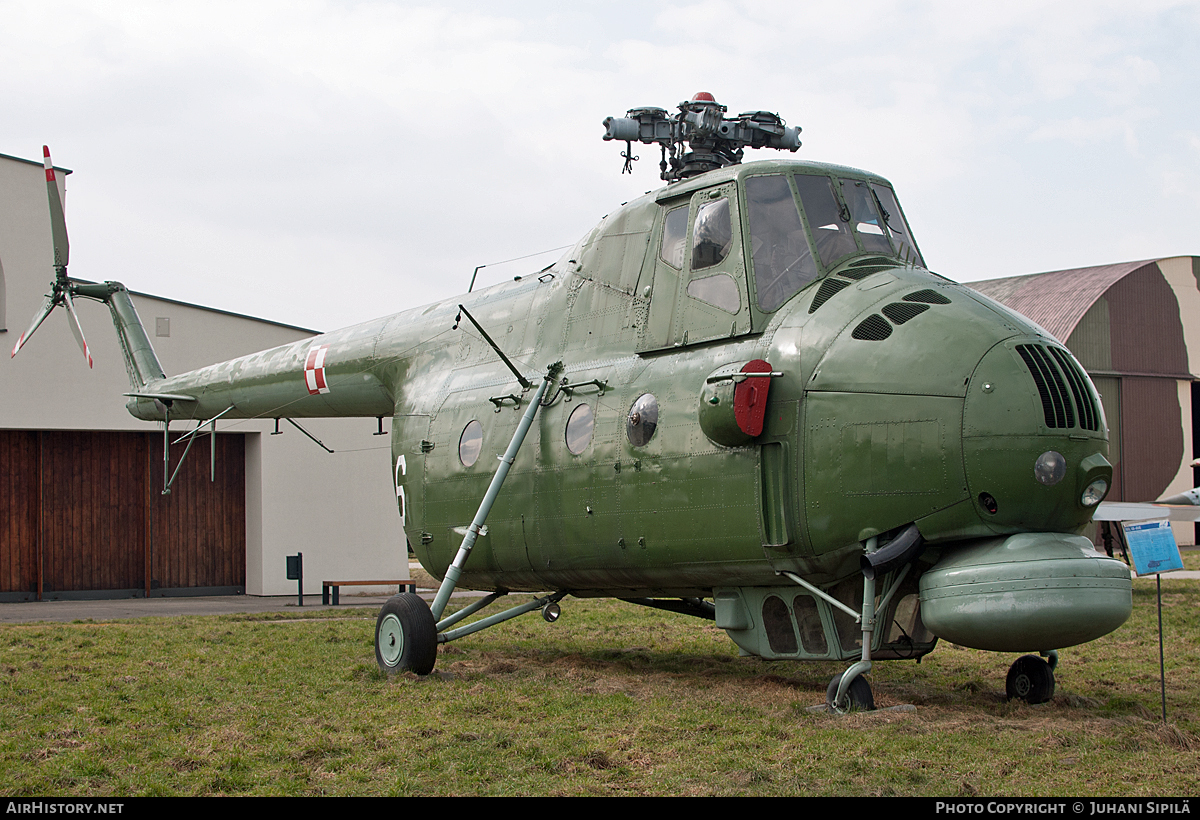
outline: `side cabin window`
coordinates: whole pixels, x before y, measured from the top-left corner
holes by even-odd
[[[778,174],[747,178],[745,187],[750,235],[750,252],[756,290],[756,301],[760,310],[768,313],[777,309],[804,286],[815,279],[818,273],[790,186],[785,176]]]
[[[673,336],[676,344],[686,344],[710,339],[738,335],[738,316],[747,313],[745,270],[740,251],[740,220],[737,213],[736,188],[730,184],[695,193],[689,207],[691,225],[685,284],[679,299]],[[749,317],[745,314],[743,332],[749,331]]]
[[[664,220],[660,256],[662,260],[677,270],[683,268],[686,245],[688,218],[688,209],[686,205],[669,211]]]
[[[720,264],[728,256],[733,236],[730,214],[729,198],[722,198],[715,201],[702,204],[698,209],[693,231],[691,266],[693,271],[701,270]]]
[[[639,351],[677,347],[717,339],[735,337],[752,331],[742,234],[742,219],[736,183],[727,182],[663,201],[649,313],[637,347]]]
[[[716,202],[703,204],[698,210],[692,244],[692,271],[700,270],[717,265],[727,257],[733,240],[728,200],[722,199]],[[686,290],[687,295],[734,315],[740,311],[740,292],[733,277],[723,272],[712,275],[693,278],[688,282]],[[683,269],[687,244],[688,207],[684,206],[669,211],[664,219],[660,258],[676,269]]]

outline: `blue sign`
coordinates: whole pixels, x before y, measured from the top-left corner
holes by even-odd
[[[1183,569],[1183,564],[1169,520],[1157,520],[1122,524],[1137,575],[1141,576]]]

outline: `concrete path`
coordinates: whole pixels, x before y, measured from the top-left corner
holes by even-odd
[[[236,613],[291,612],[306,613],[318,610],[334,612],[360,606],[379,607],[387,600],[387,596],[365,596],[341,595],[341,606],[321,606],[321,595],[306,596],[303,610],[299,607],[296,595],[281,597],[261,597],[249,595],[123,599],[111,600],[25,602],[0,604],[0,623],[21,623],[41,621],[68,622],[78,620],[102,621],[146,617],[161,617],[185,615],[211,615]]]
[[[320,594],[304,596],[304,608],[299,608],[297,595],[264,597],[244,595],[189,597],[130,598],[106,600],[66,600],[34,602],[0,603],[0,624],[25,623],[42,621],[65,622],[84,620],[105,621],[130,618],[277,612],[310,613],[316,611],[328,612],[331,616],[355,607],[378,609],[391,595],[355,595],[342,592],[339,606],[322,606]],[[480,597],[486,593],[471,591],[455,592],[452,599]],[[432,602],[435,590],[417,589],[425,600]]]
[[[332,614],[354,607],[378,608],[388,599],[387,595],[357,595],[342,593],[340,606],[321,606],[321,595],[306,595],[303,610],[298,605],[297,596],[260,597],[247,595],[191,597],[148,598],[104,600],[0,603],[0,623],[26,623],[42,621],[65,622],[90,619],[100,621],[146,617],[164,617],[184,615],[210,615],[240,613],[281,612],[310,613],[314,611],[326,611]],[[1163,574],[1164,581],[1200,580],[1200,571],[1177,571]],[[484,593],[465,591],[453,597],[478,597]],[[1134,579],[1136,583],[1154,583],[1154,575]],[[420,590],[422,596],[429,601],[433,600],[434,590]]]

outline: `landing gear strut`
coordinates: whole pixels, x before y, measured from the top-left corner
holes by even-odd
[[[887,612],[887,606],[909,571],[911,563],[921,552],[924,541],[914,523],[902,530],[882,548],[878,548],[878,537],[871,537],[863,543],[864,553],[861,559],[863,582],[862,612],[856,612],[791,572],[780,573],[844,611],[862,625],[861,658],[840,675],[834,676],[827,689],[826,707],[837,714],[856,709],[875,710],[873,697],[869,684],[863,676],[872,669],[871,653],[876,627],[876,610]],[[898,568],[899,571],[888,586],[877,605],[875,600],[876,578]]]
[[[427,676],[436,664],[437,646],[537,608],[544,608],[548,622],[558,618],[557,602],[566,595],[565,590],[452,631],[442,631],[508,593],[500,589],[443,620],[443,614],[477,538],[484,530],[485,521],[532,423],[548,387],[562,370],[562,362],[556,362],[549,367],[522,417],[461,545],[446,572],[431,606],[414,593],[405,593],[391,597],[381,610],[377,620],[375,645],[377,661],[381,669],[389,675],[404,670]],[[533,386],[492,343],[493,347],[513,372],[526,390]],[[491,344],[491,339],[460,304],[460,308]]]

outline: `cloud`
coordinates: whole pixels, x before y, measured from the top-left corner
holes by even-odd
[[[1160,190],[1161,163],[1195,163],[1195,134],[1182,101],[1195,98],[1200,67],[1190,45],[1200,32],[1196,8],[1174,2],[1017,2],[986,6],[946,2],[704,2],[562,6],[545,2],[434,4],[321,0],[189,3],[24,0],[6,3],[0,46],[6,115],[0,123],[0,151],[29,157],[48,141],[60,163],[77,169],[68,182],[73,262],[80,277],[124,279],[131,287],[305,325],[331,327],[462,291],[474,266],[573,242],[617,204],[658,185],[656,149],[642,146],[633,177],[619,175],[621,146],[601,142],[601,119],[640,105],[672,106],[702,89],[734,110],[770,109],[804,129],[799,157],[867,167],[894,180],[926,255],[948,274],[1018,272],[1074,265],[1059,233],[998,243],[995,232],[1038,207],[1028,187],[1075,192],[1081,201],[1064,230],[1096,255],[1126,253],[1125,227],[1105,202],[1132,200],[1120,185]],[[1093,176],[1120,159],[1122,174]]]

